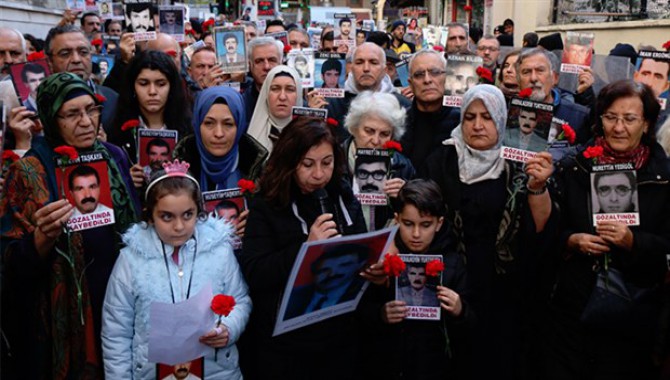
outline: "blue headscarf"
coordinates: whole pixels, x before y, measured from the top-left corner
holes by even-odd
[[[239,154],[238,148],[241,137],[246,133],[247,123],[242,97],[239,92],[230,87],[214,86],[200,92],[196,99],[192,122],[201,162],[200,186],[204,190],[208,189],[208,182],[213,181],[218,189],[237,187],[237,183],[241,178],[241,174],[238,168]],[[223,100],[229,108],[237,126],[237,130],[233,146],[229,152],[223,157],[216,157],[207,151],[202,141],[200,126],[213,104],[219,99]]]

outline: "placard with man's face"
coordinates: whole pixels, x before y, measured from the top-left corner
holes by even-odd
[[[461,55],[456,54],[447,56],[447,61],[444,106],[460,107],[462,103],[462,97],[468,90],[478,84],[479,78],[476,72],[477,68],[483,64],[482,58],[477,56]]]
[[[592,33],[567,32],[562,57],[561,69],[559,70],[562,72],[577,74],[581,72],[583,68],[588,68],[591,64],[594,38],[594,34]]]
[[[151,3],[144,0],[137,0],[133,2],[130,0],[126,0],[124,4],[125,23],[125,27],[128,32],[132,32],[136,41],[143,41],[156,39],[155,24],[154,26],[155,7]]]
[[[163,169],[163,163],[169,161],[171,158],[178,139],[178,132],[173,130],[155,130],[144,128],[137,129],[138,143],[138,163],[143,167],[144,175],[148,182],[153,172]]]
[[[176,41],[180,42],[184,40],[184,6],[161,6],[159,9],[159,15],[160,25],[159,29],[161,33],[165,33],[171,35]]]
[[[440,304],[437,295],[437,286],[441,284],[441,272],[436,276],[430,276],[426,268],[426,263],[436,260],[442,262],[442,256],[436,255],[428,255],[400,254],[399,256],[406,265],[400,276],[396,277],[395,286],[396,300],[402,301],[406,303],[408,310],[406,319],[433,320],[440,320]]]
[[[315,60],[315,81],[314,85],[317,90],[317,95],[327,97],[344,97],[345,69],[346,66],[345,55],[336,53],[323,53],[317,52]]]
[[[91,58],[92,62],[98,65],[99,69],[99,75],[103,81],[111,71],[114,65],[115,61],[115,56],[111,55],[99,54],[94,54]]]
[[[215,48],[218,62],[223,69],[224,73],[248,72],[248,63],[246,47],[245,31],[244,26],[235,26],[233,27],[215,27],[214,32]]]
[[[49,65],[46,59],[32,61],[15,64],[10,66],[10,72],[14,88],[23,106],[27,107],[28,110],[36,112],[37,108],[36,100],[38,87],[51,73]]]
[[[632,163],[623,163],[625,164],[605,165],[601,165],[593,166],[590,174],[591,184],[591,203],[593,215],[593,224],[594,226],[604,221],[612,221],[621,222],[627,225],[640,225],[636,172]]]
[[[314,50],[310,48],[310,49],[297,50],[295,49],[290,51],[287,56],[287,65],[295,69],[298,73],[301,79],[302,87],[305,88],[310,88],[314,87],[314,75],[315,65]]]
[[[391,160],[391,154],[388,150],[368,149],[357,149],[356,154],[352,188],[354,194],[362,205],[386,205],[388,201],[387,197],[384,191],[384,186],[390,172]]]
[[[670,52],[651,51],[642,50],[638,54],[633,78],[635,82],[646,84],[651,87],[661,106],[662,111],[666,109],[668,100],[670,96]]]
[[[101,153],[94,153],[80,154],[76,160],[70,161],[63,161],[61,157],[56,159],[56,178],[59,194],[64,194],[66,198],[74,207],[74,211],[67,223],[67,227],[74,231],[96,228],[112,224],[115,222],[109,182],[107,162]]]
[[[553,105],[519,98],[513,98],[510,102],[508,116],[503,143],[504,147],[501,153],[502,157],[514,161],[525,162],[536,155],[537,152],[546,151],[548,136],[551,129],[551,125],[553,114]]]

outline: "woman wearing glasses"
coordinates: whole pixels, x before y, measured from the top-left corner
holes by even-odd
[[[119,252],[120,236],[137,218],[141,209],[129,172],[129,164],[124,153],[117,147],[97,139],[102,105],[85,81],[71,73],[60,73],[49,76],[38,88],[37,105],[41,122],[44,127],[44,139],[35,139],[31,148],[22,159],[14,163],[8,171],[5,196],[0,201],[0,220],[2,231],[3,262],[5,266],[2,327],[11,348],[12,363],[21,374],[11,375],[11,368],[2,368],[6,378],[101,378],[100,338],[101,312],[107,281]],[[70,192],[76,203],[76,188],[59,190],[67,181],[58,181],[55,158],[60,157],[53,149],[66,145],[80,153],[94,153],[106,161],[115,224],[65,233],[63,227],[75,211],[74,205],[64,198]],[[94,180],[102,174],[101,170],[82,175]],[[77,168],[91,168],[84,164]]]
[[[670,251],[670,176],[664,151],[654,140],[654,127],[659,111],[659,104],[648,86],[628,80],[608,84],[599,94],[596,110],[595,138],[589,145],[602,148],[603,154],[593,158],[586,158],[583,153],[565,158],[557,166],[558,201],[561,209],[558,274],[550,303],[548,328],[546,334],[545,379],[589,378],[628,379],[649,379],[653,374],[652,353],[654,337],[658,336],[659,304],[652,291],[643,301],[623,302],[623,309],[616,309],[616,304],[609,301],[599,305],[591,297],[599,282],[615,291],[617,283],[612,275],[621,275],[629,289],[648,290],[661,284],[667,272],[666,254]],[[635,210],[633,192],[638,194],[639,225],[629,226],[623,221],[610,220],[593,223],[593,214],[603,211],[621,213]],[[592,171],[593,165],[630,164],[636,172],[635,177],[625,172],[607,177]],[[597,208],[591,202],[591,175],[599,204]]]
[[[350,184],[354,180],[359,184],[358,188],[364,193],[367,185],[375,193],[384,193],[391,198],[395,198],[405,182],[411,180],[415,174],[415,170],[410,160],[397,151],[391,157],[391,167],[387,168],[385,163],[377,161],[363,164],[355,171],[356,149],[383,149],[385,144],[392,140],[398,140],[403,135],[406,116],[406,111],[392,94],[378,92],[363,92],[352,101],[347,115],[345,119],[345,126],[351,134],[342,144],[346,157],[347,171],[345,175],[349,177]],[[388,206],[363,206],[363,213],[370,231],[383,228],[393,216],[390,202]]]
[[[191,111],[188,107],[185,94],[178,71],[172,58],[164,52],[150,50],[142,52],[134,57],[129,64],[121,89],[119,98],[120,102],[114,128],[109,136],[109,141],[123,149],[134,164],[131,169],[131,174],[136,187],[142,187],[147,181],[151,171],[139,165],[137,153],[138,149],[137,132],[122,126],[130,121],[139,121],[139,128],[176,130],[180,140],[193,131],[189,127]],[[167,152],[167,159],[171,158],[173,152]],[[153,169],[160,169],[160,162]]]

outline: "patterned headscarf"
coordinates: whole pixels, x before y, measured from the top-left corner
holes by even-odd
[[[247,121],[242,98],[239,92],[230,87],[214,86],[200,92],[196,99],[192,123],[202,167],[199,180],[201,188],[206,191],[210,181],[216,183],[217,188],[223,189],[236,187],[237,182],[241,177],[238,167],[239,155],[239,141],[246,132]],[[234,144],[226,155],[222,157],[216,157],[207,151],[202,141],[200,127],[205,117],[217,100],[222,100],[228,107],[235,121],[237,128]]]
[[[467,91],[463,98],[461,110],[461,123],[452,131],[451,138],[442,143],[446,145],[454,145],[458,154],[459,175],[462,183],[471,184],[490,179],[497,179],[504,170],[505,160],[500,155],[504,135],[507,116],[507,107],[503,93],[497,87],[486,84],[480,84]],[[464,114],[472,102],[478,99],[482,101],[496,126],[498,136],[497,143],[491,148],[485,151],[473,149],[464,142],[462,127]]]

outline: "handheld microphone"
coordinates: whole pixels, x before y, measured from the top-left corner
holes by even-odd
[[[328,193],[325,189],[321,188],[314,191],[313,196],[317,199],[322,214],[329,213],[333,215],[333,219],[336,223],[338,232],[342,231],[340,222],[339,221],[339,216],[329,199]]]

